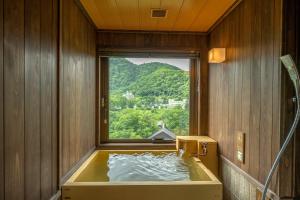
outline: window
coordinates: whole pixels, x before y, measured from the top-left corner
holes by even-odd
[[[107,65],[107,70],[101,69],[102,77],[105,81],[104,84],[102,79],[102,103],[102,118],[99,119],[103,121],[101,131],[106,136],[101,136],[102,140],[113,142],[122,140],[127,141],[135,140],[152,141],[174,141],[177,135],[190,135],[191,111],[191,95],[191,85],[194,81],[191,77],[191,60],[188,58],[140,58],[114,57],[105,58],[106,62],[102,62],[101,68]]]

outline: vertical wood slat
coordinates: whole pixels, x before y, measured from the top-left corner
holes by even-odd
[[[281,67],[279,59],[274,59],[274,65],[273,63],[274,68],[273,77],[273,89],[272,87],[273,93],[273,125],[272,130],[273,128],[272,135],[272,148],[271,152],[272,158],[272,164],[274,161],[277,153],[279,148],[280,148],[280,131],[281,133],[280,124],[280,120],[277,115],[280,113],[280,103],[281,93],[280,88],[281,82],[280,78],[282,74],[281,71]],[[274,0],[274,21],[276,22],[278,21],[281,25],[279,26],[274,26],[273,29],[274,33],[274,37],[273,44],[274,50],[273,50],[275,55],[280,55],[281,53],[281,30],[282,24],[281,19],[281,8],[280,1],[282,0]],[[271,188],[274,188],[275,192],[278,193],[278,173],[273,173],[275,174],[272,180],[271,184]]]
[[[20,20],[24,15],[24,1],[18,0],[5,0],[4,3],[4,50],[4,84],[7,89],[4,92],[4,100],[5,104],[4,109],[5,149],[5,198],[13,200],[18,199],[24,199],[24,20]]]
[[[249,171],[252,176],[257,179],[259,178],[260,158],[260,117],[260,108],[261,104],[260,99],[260,70],[261,48],[261,15],[260,17],[261,11],[261,1],[257,0],[254,2],[258,5],[256,9],[258,11],[254,17],[254,21],[251,27],[251,30],[255,30],[251,36],[251,41],[253,45],[251,48],[252,59],[251,62],[251,78],[250,85],[251,89],[250,120],[250,130],[249,130],[251,149],[251,153],[249,157],[249,165],[250,163]]]
[[[201,95],[197,93],[199,92],[194,92],[190,93],[190,114],[189,127],[189,131],[190,135],[197,135],[199,134],[197,130],[198,130],[198,113],[197,115],[198,107],[198,95]],[[190,64],[190,91],[198,91],[197,87],[198,83],[198,79],[197,72],[198,72],[197,59],[191,59]]]
[[[274,60],[275,58],[273,48],[274,30],[273,32],[274,23],[273,19],[274,13],[274,1],[267,2],[262,0],[262,26],[261,30],[262,34],[262,38],[261,67],[261,107],[260,116],[261,120],[260,133],[260,151],[265,153],[260,156],[260,165],[265,167],[260,167],[259,179],[262,183],[265,181],[267,174],[271,168],[272,154],[272,134],[273,130],[272,123],[273,112],[272,108],[273,104],[273,78]],[[280,56],[277,54],[276,59]]]
[[[68,64],[67,63],[67,49],[68,51],[67,40],[69,32],[70,31],[60,31],[61,33],[61,37],[60,46],[62,53],[61,51],[60,60],[60,64],[63,66],[60,66],[60,90],[62,91],[60,97],[62,99],[60,103],[60,109],[61,111],[63,107],[64,108],[64,112],[60,111],[61,125],[61,130],[60,132],[62,136],[61,139],[61,147],[62,145],[61,154],[61,168],[62,166],[60,177],[65,174],[68,168],[69,164],[69,144],[68,140],[69,134],[68,136],[69,131],[67,129],[66,121],[69,117],[68,118],[67,106],[65,106],[65,100],[68,93],[67,91],[68,87],[66,83],[66,78],[64,78],[65,74],[69,73],[67,72],[68,68],[63,67]],[[66,23],[69,16],[68,11],[68,9],[63,9],[61,8],[65,7],[67,1],[60,1],[61,6],[60,7],[60,16],[62,21],[60,23],[60,28],[61,30],[64,23],[66,27],[67,25]]]
[[[300,137],[298,133],[295,138],[295,157],[294,155],[295,167],[295,196],[300,196],[300,160],[298,159],[300,155]],[[300,10],[300,2],[298,1],[293,1],[297,4],[295,5],[296,11],[296,13],[298,13],[295,18],[295,33],[297,37],[296,40],[295,44],[296,46],[296,55],[295,57],[296,61],[296,65],[299,66],[300,64],[300,41],[299,37],[300,33],[300,14],[299,16]]]
[[[50,54],[51,58],[51,64],[52,74],[51,85],[52,99],[51,97],[52,105],[52,160],[52,195],[56,193],[59,188],[58,178],[60,169],[59,162],[59,154],[58,156],[59,148],[59,136],[58,138],[59,128],[58,126],[59,122],[58,109],[59,101],[58,96],[59,98],[58,91],[59,93],[58,87],[59,83],[58,70],[59,47],[58,49],[59,37],[58,29],[59,21],[58,23],[59,12],[58,7],[59,9],[58,0],[52,0],[52,17],[51,46],[51,50],[52,50]]]
[[[208,86],[209,88],[208,81],[209,77],[208,60],[207,56],[208,52],[207,42],[205,37],[205,41],[201,48],[199,64],[200,66],[198,77],[200,79],[200,83],[201,89],[199,89],[200,93],[198,98],[200,102],[199,101],[199,105],[198,112],[199,112],[198,117],[198,128],[199,132],[198,135],[208,135],[208,122],[209,124],[208,117],[208,110],[209,106],[208,99]]]
[[[252,24],[252,18],[248,17],[252,11],[251,9],[251,5],[250,1],[247,1],[243,4],[242,4],[244,12],[241,12],[240,29],[241,34],[240,35],[240,47],[247,47],[243,49],[239,48],[241,50],[240,54],[242,59],[242,75],[243,79],[242,86],[242,103],[241,107],[242,113],[242,129],[245,133],[249,133],[250,129],[249,120],[250,122],[250,118],[251,90],[251,57],[248,56],[251,51],[249,47],[251,40],[251,33],[246,26],[242,24]],[[241,167],[244,171],[249,171],[249,167],[250,147],[250,134],[246,134],[245,153],[245,163]]]
[[[109,59],[106,57],[101,57],[100,59],[100,63],[99,67],[100,75],[99,80],[100,78],[100,117],[99,115],[100,123],[100,142],[103,143],[107,141],[108,141],[108,127],[109,119],[107,119],[108,113],[106,106],[103,107],[101,104],[102,104],[102,100],[104,100],[108,98],[108,76],[105,75],[109,73],[108,71]],[[107,122],[106,123],[103,121],[107,120]],[[107,102],[104,102],[104,104],[107,104]]]
[[[40,96],[41,88],[41,79],[40,75],[41,71],[40,48],[40,0],[27,0],[25,4],[25,68],[25,158],[25,197],[27,199],[40,199],[40,166],[40,143],[41,137],[40,133],[41,129],[40,125],[41,111]]]
[[[0,0],[0,200],[4,200],[4,131],[3,120],[4,111],[3,113],[4,95],[3,91],[4,87],[3,80],[4,75],[3,64],[3,0]]]
[[[43,11],[41,14],[41,40],[43,41],[41,44],[41,67],[40,71],[41,81],[41,97],[40,101],[41,107],[41,160],[41,199],[45,200],[51,198],[51,196],[55,191],[52,190],[53,184],[52,186],[53,177],[58,175],[53,173],[53,168],[58,167],[51,164],[57,158],[53,155],[53,145],[58,141],[53,138],[53,134],[57,134],[53,129],[53,119],[55,108],[52,103],[53,90],[52,85],[52,80],[55,75],[55,70],[53,67],[55,58],[53,55],[53,49],[55,49],[53,46],[53,20],[55,13],[53,13],[53,6],[52,8],[53,1],[41,1],[41,8]]]

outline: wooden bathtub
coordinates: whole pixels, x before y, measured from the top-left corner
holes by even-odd
[[[102,180],[100,172],[101,170],[105,170],[105,163],[100,163],[95,161],[97,157],[101,153],[111,153],[113,152],[131,154],[145,152],[152,152],[156,153],[163,152],[173,152],[171,151],[103,151],[99,150],[94,152],[62,187],[62,199],[77,200],[222,200],[222,185],[212,172],[206,168],[202,162],[198,158],[193,158],[197,168],[203,173],[204,180],[196,181],[129,181],[113,182],[103,179],[105,181],[97,181]],[[86,170],[92,165],[98,165],[96,170]],[[99,178],[94,178],[98,176]]]

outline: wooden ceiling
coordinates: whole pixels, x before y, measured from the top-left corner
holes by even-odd
[[[239,0],[80,0],[83,6],[96,25],[98,29],[123,30],[135,30],[158,31],[189,31],[206,32]],[[166,18],[151,18],[151,9],[158,8],[167,9],[167,14]]]

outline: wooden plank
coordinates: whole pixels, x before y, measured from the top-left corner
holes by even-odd
[[[25,110],[24,101],[24,58],[24,20],[22,20],[24,16],[24,0],[4,0],[4,19],[6,19],[4,25],[4,83],[5,87],[4,94],[4,118],[5,140],[5,198],[14,200],[24,198],[24,140],[24,108]]]
[[[241,52],[238,47],[242,47],[241,43],[240,45],[240,40],[241,34],[239,34],[240,28],[241,14],[241,10],[236,10],[232,12],[232,16],[237,19],[232,26],[233,32],[236,34],[231,34],[233,38],[233,46],[237,48],[233,48],[234,60],[233,64],[234,68],[234,78],[233,76],[234,82],[234,128],[231,133],[233,135],[232,138],[232,143],[231,143],[234,147],[232,151],[233,160],[240,168],[242,163],[237,159],[237,138],[237,134],[241,132],[245,132],[242,129],[242,101],[243,89],[242,91],[243,83],[243,66],[240,66],[239,61],[240,56],[241,58]],[[245,153],[244,151],[243,154]]]
[[[97,31],[97,49],[103,50],[107,49],[135,51],[139,50],[140,51],[145,50],[168,51],[201,51],[203,46],[204,49],[207,44],[206,36],[202,34],[183,32],[179,33],[173,32],[156,32],[146,31],[148,32],[140,31]]]
[[[89,61],[89,69],[88,88],[90,89],[89,93],[91,96],[90,95],[90,100],[88,104],[91,111],[90,118],[89,123],[90,121],[91,130],[90,134],[89,149],[95,147],[95,140],[94,140],[96,133],[96,105],[95,92],[94,92],[96,88],[96,60],[95,36],[96,32],[94,28],[90,25],[89,32],[89,56],[90,54]]]
[[[298,159],[300,155],[300,140],[299,131],[295,139],[295,145],[296,143],[295,150],[295,154],[294,158],[295,162],[295,177],[296,175],[295,182],[295,196],[300,196],[300,160]],[[300,33],[300,14],[299,16],[300,10],[300,3],[299,1],[295,1],[296,3],[296,7],[295,5],[297,15],[295,21],[296,21],[295,25],[296,25],[295,29],[296,29],[295,33],[297,37],[296,40],[296,63],[298,67],[300,64],[300,41],[299,37]],[[278,8],[275,10],[279,11]]]
[[[70,126],[70,158],[71,158],[70,162],[70,166],[73,166],[80,157],[82,151],[85,149],[83,144],[80,144],[80,135],[82,124],[84,119],[81,119],[83,113],[81,111],[81,102],[85,100],[83,100],[81,94],[83,82],[83,74],[82,69],[83,71],[82,65],[83,65],[81,52],[84,52],[82,48],[83,46],[81,39],[81,35],[83,31],[76,31],[77,27],[82,29],[86,28],[82,26],[82,21],[79,11],[76,6],[71,3],[70,6],[70,16],[72,16],[70,22],[70,27],[71,33],[70,37],[73,42],[70,41],[71,50],[70,63],[68,67],[71,67],[70,79],[71,79],[70,85],[71,87],[71,101],[70,109],[71,113]],[[83,143],[87,140],[83,140],[82,143]]]
[[[51,61],[51,67],[52,71],[51,76],[51,84],[52,100],[51,98],[52,104],[52,140],[52,194],[56,194],[59,185],[58,184],[60,167],[58,162],[59,159],[58,152],[60,152],[59,147],[59,138],[58,134],[59,126],[58,128],[59,121],[58,110],[59,100],[58,91],[59,93],[58,87],[59,83],[58,70],[58,61],[59,55],[58,57],[59,52],[58,43],[58,23],[59,25],[58,18],[59,12],[58,8],[58,4],[59,2],[55,0],[52,0],[52,18],[51,23],[52,27],[51,38],[51,54],[50,56],[52,57]]]
[[[197,129],[198,127],[198,112],[197,114],[198,106],[198,96],[197,92],[191,92],[190,95],[190,104],[189,111],[190,109],[189,126],[189,134],[192,135],[197,135],[199,134]],[[197,71],[198,66],[197,65],[197,59],[191,59],[190,62],[190,91],[198,91],[197,87],[198,83],[197,82],[198,78]]]
[[[262,183],[265,181],[267,174],[271,168],[271,162],[272,154],[271,156],[272,144],[272,116],[273,112],[272,107],[273,101],[272,97],[273,79],[273,65],[274,61],[273,50],[273,41],[274,37],[273,26],[273,12],[274,2],[265,2],[263,1],[261,6],[265,10],[262,13],[262,30],[261,28],[262,36],[262,40],[261,65],[261,96],[261,107],[260,116],[261,120],[260,131],[260,166],[259,179]]]
[[[0,200],[4,200],[4,128],[3,124],[4,116],[3,108],[4,102],[4,84],[3,79],[4,75],[3,64],[4,60],[3,62],[3,0],[0,0]]]
[[[25,199],[40,199],[40,172],[41,168],[40,163],[40,141],[41,137],[40,132],[41,129],[40,124],[40,113],[41,107],[40,103],[41,81],[40,72],[41,74],[40,61],[40,0],[31,0],[25,4],[25,167],[24,165],[25,172]]]
[[[243,12],[240,12],[241,17],[240,24],[240,37],[239,46],[245,47],[241,49],[240,55],[242,59],[242,63],[240,67],[242,68],[242,75],[243,79],[242,86],[242,104],[241,106],[242,114],[241,118],[242,122],[242,131],[246,134],[245,141],[245,163],[241,166],[244,171],[249,171],[249,160],[251,147],[250,146],[250,124],[249,126],[250,118],[250,112],[251,96],[250,91],[251,93],[251,61],[252,57],[250,56],[251,52],[250,46],[251,42],[251,33],[248,29],[248,25],[252,23],[252,18],[248,16],[252,13],[250,1],[247,1],[240,5],[243,6]]]
[[[70,1],[62,1],[60,9],[61,9],[61,18],[60,25],[62,37],[60,44],[61,44],[61,54],[60,58],[61,72],[60,71],[61,76],[60,83],[61,83],[60,90],[62,90],[62,92],[60,96],[60,98],[62,98],[60,106],[60,111],[62,112],[61,117],[61,128],[62,140],[61,138],[62,144],[61,143],[62,149],[61,148],[62,153],[62,159],[61,157],[62,168],[60,176],[61,178],[68,170],[70,161],[69,152],[69,137],[70,139],[69,133],[68,120],[70,119],[69,116],[69,110],[68,112],[69,104],[68,100],[69,94],[69,87],[68,78],[67,76],[69,72],[68,61],[69,51],[68,53],[69,48],[68,43],[70,31],[64,30],[65,29],[69,27],[68,22],[69,17],[70,19],[69,13],[69,9],[64,8],[69,4],[66,4]]]
[[[100,75],[101,73],[100,82],[100,98],[101,103],[104,99],[105,103],[104,106],[100,105],[100,142],[103,143],[107,142],[109,138],[107,137],[108,135],[108,121],[105,124],[105,120],[108,120],[107,118],[108,114],[107,102],[108,94],[108,77],[105,75],[108,74],[108,67],[109,61],[107,57],[101,57],[100,62]]]
[[[53,16],[52,5],[52,1],[41,1],[41,7],[43,11],[41,14],[41,40],[43,41],[41,44],[41,73],[40,71],[41,79],[41,118],[41,181],[41,199],[48,199],[54,194],[52,190],[52,153],[53,149],[52,143],[57,141],[52,141],[52,117],[53,113],[52,102],[52,82],[53,70],[53,59],[56,59],[52,55],[52,28],[53,30],[52,21]]]
[[[274,32],[273,46],[274,48],[274,60],[273,67],[274,65],[273,80],[273,114],[272,118],[273,122],[273,126],[272,129],[273,129],[271,138],[272,138],[271,160],[272,162],[273,163],[280,147],[280,134],[281,130],[280,119],[281,113],[280,115],[281,104],[280,106],[281,100],[281,75],[282,77],[281,69],[282,71],[280,60],[275,58],[278,58],[281,54],[281,44],[282,32],[281,34],[282,29],[281,26],[274,24],[273,28]],[[274,23],[276,23],[281,24],[282,6],[281,0],[275,0],[274,3],[274,15],[273,19]],[[278,169],[277,171],[274,175],[271,184],[271,188],[274,189],[274,192],[278,193]]]
[[[139,1],[137,0],[116,0],[116,7],[122,23],[122,27],[126,30],[140,30],[140,26],[139,7]]]
[[[260,63],[261,55],[261,26],[262,28],[261,19],[261,2],[259,0],[255,2],[257,5],[256,9],[257,13],[254,17],[254,22],[251,26],[251,30],[254,30],[251,36],[251,53],[252,57],[251,64],[251,90],[250,123],[250,135],[251,133],[250,143],[252,147],[250,157],[250,169],[249,171],[252,176],[257,179],[259,178],[259,173],[260,163],[259,165],[260,157],[260,110],[261,104],[260,100],[261,100],[260,96],[261,92],[261,83],[260,85],[261,79]]]
[[[208,48],[207,46],[204,47],[200,49],[202,49],[200,53],[200,59],[197,64],[201,66],[198,69],[198,73],[200,73],[200,75],[198,75],[200,80],[200,84],[198,85],[200,93],[199,95],[198,93],[198,101],[200,101],[198,111],[198,127],[199,135],[208,135],[208,111],[209,107],[208,96],[208,91],[209,83],[208,85],[209,75],[209,71],[208,60],[207,56]]]
[[[184,0],[175,22],[174,20],[174,23],[172,28],[174,31],[179,30],[183,31],[181,30],[187,31],[191,25],[197,18],[199,14],[202,10],[207,2],[208,1],[202,0]]]

